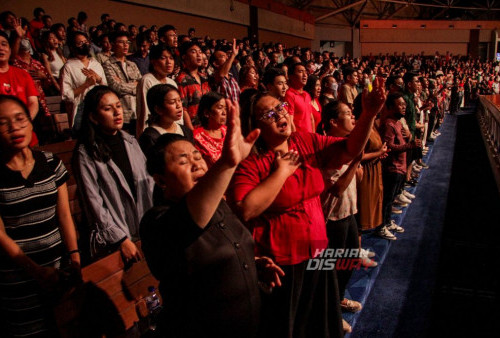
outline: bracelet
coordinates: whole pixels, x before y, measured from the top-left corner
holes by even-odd
[[[78,249],[74,249],[76,250],[72,250],[67,253],[68,257],[69,256],[75,253],[80,253],[80,250]]]

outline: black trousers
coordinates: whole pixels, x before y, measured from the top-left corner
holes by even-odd
[[[393,202],[394,198],[398,195],[404,183],[405,175],[393,172],[383,171],[383,185],[384,189],[383,194],[383,225],[386,225],[390,224]]]
[[[261,327],[259,337],[280,338],[324,338],[343,337],[342,319],[336,274],[335,270],[307,270],[308,260],[299,264],[280,267],[285,271],[285,276],[281,278],[282,286],[273,289],[272,294],[262,294],[262,310]]]
[[[343,219],[335,221],[329,220],[326,225],[328,239],[329,241],[329,248],[338,249],[359,249],[359,241],[357,223],[354,215],[351,215]],[[337,271],[339,294],[340,300],[344,299],[346,287],[352,275],[353,271],[352,269],[342,269]]]

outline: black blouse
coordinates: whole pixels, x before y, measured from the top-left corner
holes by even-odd
[[[258,326],[260,301],[252,238],[250,233],[232,212],[225,201],[221,201],[214,215],[205,229],[201,229],[191,217],[184,199],[178,203],[153,208],[143,217],[140,227],[142,247],[151,272],[161,282],[159,287],[164,306],[159,325],[162,335],[170,337],[255,337]]]

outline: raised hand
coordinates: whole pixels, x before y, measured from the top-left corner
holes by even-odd
[[[236,166],[249,155],[250,152],[260,133],[260,129],[256,129],[249,133],[245,139],[241,132],[241,127],[239,107],[237,103],[235,104],[230,100],[226,98],[226,103],[228,116],[227,123],[227,133],[224,142],[221,158],[229,167]]]
[[[363,111],[372,117],[377,115],[382,109],[384,105],[387,96],[385,89],[385,79],[381,77],[376,77],[372,84],[373,88],[370,93],[367,88],[364,89],[362,95],[362,101]]]
[[[22,18],[16,18],[13,23],[13,27],[16,32],[16,33],[19,37],[23,37],[25,35],[26,31],[22,28],[21,19]]]
[[[237,39],[233,38],[232,51],[233,55],[236,56],[238,55],[239,51],[239,47],[236,42],[236,40]]]

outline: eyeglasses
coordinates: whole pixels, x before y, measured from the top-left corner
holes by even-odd
[[[133,42],[126,40],[121,40],[119,41],[115,41],[116,44],[129,45]]]
[[[28,125],[29,119],[24,113],[23,113],[16,115],[14,119],[0,119],[0,132],[4,133],[10,130],[14,125],[14,124],[18,126],[20,128],[24,128]]]
[[[81,41],[77,42],[75,44],[76,47],[80,47],[84,45],[84,44],[88,44],[90,43],[86,40]]]
[[[289,112],[285,109],[289,106],[287,102],[284,102],[279,104],[274,108],[273,109],[268,111],[262,115],[259,119],[260,120],[268,124],[271,124],[278,121],[283,117],[287,116]]]

